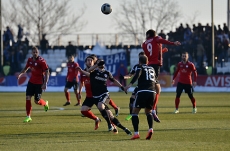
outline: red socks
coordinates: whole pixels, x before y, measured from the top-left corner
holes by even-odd
[[[158,103],[159,97],[160,94],[156,94],[155,99],[153,105],[153,110],[156,110],[156,107]]]
[[[180,98],[176,98],[175,101],[175,106],[177,110],[179,108]]]
[[[195,98],[192,98],[191,101],[194,109],[195,107],[196,109],[196,102]]]
[[[40,105],[45,106],[46,104],[46,102],[42,99],[40,99],[38,103]]]
[[[65,92],[65,94],[67,102],[70,102],[70,93],[69,92]]]
[[[96,120],[98,118],[89,110],[87,111],[81,111],[82,114],[87,117],[91,119]]]
[[[118,109],[117,105],[116,105],[112,99],[110,99],[109,103],[114,109]]]
[[[26,112],[27,116],[30,116],[32,108],[31,101],[32,100],[26,100]]]

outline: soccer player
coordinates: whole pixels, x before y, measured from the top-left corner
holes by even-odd
[[[125,131],[127,135],[132,135],[131,131],[127,128],[122,125],[117,118],[113,116],[113,114],[110,110],[108,106],[105,104],[110,100],[109,95],[109,93],[107,88],[107,84],[106,84],[108,79],[123,90],[124,90],[124,88],[112,75],[109,71],[105,70],[105,64],[103,60],[97,60],[97,61],[96,65],[92,66],[95,68],[92,68],[87,72],[83,70],[79,67],[79,71],[87,76],[89,76],[90,77],[91,89],[93,96],[94,99],[97,103],[97,107],[101,113],[101,114],[108,124],[109,130],[113,130],[113,131],[116,135],[118,132],[118,131],[114,125],[113,127],[113,124]],[[111,124],[112,122],[112,126]]]
[[[91,119],[95,121],[95,130],[97,130],[101,121],[91,110],[91,109],[94,104],[97,105],[97,103],[93,97],[91,89],[90,78],[84,74],[81,73],[80,78],[79,93],[79,97],[81,97],[80,92],[82,91],[82,87],[85,86],[86,93],[86,97],[82,105],[81,110],[82,115]],[[85,60],[86,68],[83,70],[87,71],[90,67],[94,65],[94,60],[93,56],[88,56]]]
[[[109,105],[110,104],[112,106],[115,111],[115,116],[117,117],[119,115],[119,111],[120,109],[110,97]],[[93,65],[95,64],[98,59],[96,55],[94,54],[90,54],[92,55],[88,55],[93,58],[93,60],[94,64]],[[90,68],[96,69],[95,68],[97,67],[90,66],[89,69],[88,67],[86,71],[91,71]],[[78,92],[81,93],[81,91]],[[95,66],[97,66],[96,64]]]
[[[26,65],[22,71],[20,73],[17,78],[18,79],[20,78],[22,74],[23,74],[30,68],[32,74],[28,83],[26,91],[26,112],[27,116],[23,122],[28,122],[32,121],[31,114],[32,110],[32,106],[31,101],[32,96],[34,96],[34,102],[39,105],[44,106],[44,110],[47,111],[48,111],[49,108],[48,101],[46,101],[41,98],[42,92],[46,90],[49,77],[49,72],[48,67],[45,60],[40,56],[39,55],[39,50],[35,47],[33,47],[32,50],[32,57],[28,58]]]
[[[193,86],[195,87],[197,83],[196,84],[197,75],[197,71],[193,63],[189,61],[188,60],[189,57],[188,52],[184,52],[183,54],[182,52],[182,61],[178,63],[177,68],[175,72],[173,77],[172,84],[173,84],[176,82],[174,81],[178,74],[179,72],[179,80],[177,84],[176,95],[175,101],[175,105],[176,109],[174,113],[179,113],[179,109],[180,97],[183,91],[184,90],[188,95],[191,101],[193,106],[192,113],[196,113],[197,111],[196,105],[196,101],[194,97],[193,96]],[[194,76],[194,79],[192,83],[192,80],[192,72]]]
[[[124,119],[129,120],[133,117],[132,116],[131,114],[132,114],[133,103],[135,99],[136,91],[137,93],[137,87],[139,86],[135,87],[134,91],[133,91],[131,96],[130,99],[129,105],[129,109],[130,113],[129,111],[130,114]],[[133,77],[134,73],[135,75],[136,70],[139,65],[140,64],[136,64],[136,66],[135,64],[131,70],[130,70],[129,74],[124,76],[123,75],[119,75],[125,79],[129,79],[129,78]],[[141,55],[144,55],[144,52],[140,52],[139,54],[139,58]]]
[[[78,100],[77,104],[74,105],[76,106],[81,105],[81,102],[78,96],[79,95],[78,90],[78,81],[79,83],[78,74],[78,70],[75,69],[80,66],[77,64],[79,63],[74,62],[74,56],[72,55],[68,57],[68,61],[67,65],[68,69],[66,80],[66,84],[64,90],[65,96],[67,101],[66,102],[63,106],[66,106],[71,104],[70,98],[70,94],[68,90],[72,88],[73,86],[74,92],[76,96],[77,102]]]
[[[161,90],[160,84],[158,80],[158,77],[160,73],[160,68],[162,65],[162,44],[174,45],[179,46],[177,45],[181,45],[181,43],[177,41],[173,42],[168,41],[164,39],[159,36],[157,36],[155,31],[151,29],[146,32],[146,40],[142,45],[143,51],[144,49],[145,54],[148,58],[149,62],[148,65],[153,67],[155,71],[156,75],[156,81],[157,79],[156,88],[156,96],[154,101],[152,113],[155,120],[156,119],[159,123],[160,121],[156,113],[156,108]]]
[[[134,130],[134,134],[132,138],[131,137],[132,140],[140,138],[138,125],[139,127],[139,119],[138,115],[141,109],[141,108],[145,108],[145,111],[149,128],[146,138],[147,140],[151,139],[153,132],[153,118],[152,113],[153,101],[155,98],[155,88],[156,80],[155,75],[156,75],[153,67],[147,65],[148,61],[148,60],[147,56],[143,55],[139,57],[139,65],[135,73],[135,75],[128,86],[124,88],[126,92],[133,84],[137,79],[138,81],[138,85],[137,92],[135,100],[133,104],[132,117],[132,122]]]

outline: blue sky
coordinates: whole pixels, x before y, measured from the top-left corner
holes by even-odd
[[[71,4],[77,14],[78,8],[82,8],[85,4],[86,8],[87,6],[85,15],[83,17],[84,20],[87,20],[88,24],[87,25],[80,33],[116,33],[116,31],[113,25],[112,24],[113,15],[116,15],[116,11],[119,11],[119,6],[121,2],[122,4],[122,0],[71,0]],[[183,16],[180,21],[185,24],[189,17],[191,18],[195,12],[198,12],[198,16],[197,14],[195,25],[199,22],[203,24],[204,26],[207,23],[211,24],[211,0],[177,0],[179,6],[177,7],[182,10]],[[227,23],[227,0],[214,0],[214,22],[217,26],[219,23],[222,27],[223,23]],[[101,6],[104,3],[108,3],[112,5],[113,11],[110,15],[103,15],[100,10]],[[179,21],[178,26],[180,23]]]

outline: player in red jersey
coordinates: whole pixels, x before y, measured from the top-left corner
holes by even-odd
[[[97,103],[93,98],[92,92],[91,89],[90,78],[86,76],[87,75],[81,73],[80,75],[80,79],[79,92],[83,91],[82,90],[82,87],[85,86],[86,93],[86,97],[82,105],[81,110],[82,115],[84,115],[84,116],[94,120],[95,122],[95,130],[97,130],[101,121],[91,110],[91,109],[94,104],[97,105]],[[86,66],[85,71],[89,68],[94,65],[94,58],[90,56],[86,58],[85,61]],[[81,95],[78,96],[81,97]]]
[[[30,68],[32,74],[28,83],[26,91],[26,110],[27,116],[23,122],[28,122],[32,121],[31,115],[32,107],[31,101],[31,97],[34,96],[34,101],[36,104],[44,106],[45,111],[48,111],[49,108],[48,101],[43,101],[45,100],[41,99],[42,91],[44,91],[46,90],[49,77],[49,72],[48,67],[45,60],[41,57],[39,55],[39,50],[35,47],[33,47],[32,50],[32,54],[33,56],[29,58],[28,59],[27,63],[23,70],[20,73],[17,78],[18,80],[22,74],[23,74]]]
[[[148,65],[153,67],[155,71],[156,75],[156,81],[157,79],[156,88],[156,93],[157,93],[154,101],[152,113],[153,116],[156,121],[160,122],[160,121],[156,113],[156,108],[158,101],[159,96],[161,91],[160,83],[158,81],[158,77],[160,72],[160,68],[162,65],[162,53],[163,55],[162,48],[162,44],[173,45],[179,46],[181,43],[177,41],[175,42],[171,42],[164,39],[159,36],[157,36],[155,31],[151,29],[146,32],[146,40],[142,45],[143,51],[144,49],[145,54],[148,58],[149,62]]]
[[[177,68],[175,72],[173,78],[172,83],[173,85],[175,81],[174,81],[176,77],[178,74],[179,72],[179,80],[177,84],[175,104],[176,109],[174,113],[179,113],[179,107],[181,92],[182,94],[183,90],[187,93],[192,103],[193,107],[192,113],[196,113],[197,111],[196,105],[196,101],[194,97],[193,96],[193,86],[195,87],[197,83],[196,84],[197,75],[197,71],[193,63],[189,61],[188,60],[189,57],[188,52],[184,52],[183,54],[182,52],[182,61],[178,63]],[[192,72],[194,76],[193,83],[192,81]]]
[[[110,104],[112,106],[115,111],[115,116],[117,117],[119,115],[119,111],[120,109],[110,97],[109,105]],[[96,55],[95,54],[91,54],[90,57],[92,57],[94,62],[94,65],[98,59]],[[92,68],[94,68],[93,66]],[[88,69],[87,70],[88,72]]]
[[[74,105],[77,106],[81,104],[81,102],[78,96],[79,92],[78,94],[78,81],[79,83],[78,74],[79,72],[75,69],[80,66],[77,64],[79,63],[74,62],[74,56],[72,55],[68,57],[68,64],[67,62],[68,71],[67,75],[66,80],[67,81],[64,89],[65,95],[67,102],[62,106],[65,106],[70,105],[71,101],[70,100],[70,94],[68,90],[69,88],[70,90],[72,86],[74,90],[74,92],[75,94],[78,102],[76,102],[78,103]]]

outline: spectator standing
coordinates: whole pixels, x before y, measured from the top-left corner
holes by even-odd
[[[43,33],[42,38],[40,42],[41,53],[43,54],[47,54],[48,46],[49,48],[49,43],[47,39],[46,38],[46,34],[44,34]]]
[[[72,44],[70,40],[69,43],[69,44],[66,48],[66,55],[67,59],[68,57],[73,55],[75,58],[76,54],[76,50],[74,46]]]
[[[119,75],[124,75],[122,76],[127,75],[128,72],[126,67],[125,67],[123,63],[120,63],[120,66],[117,71],[118,71],[117,74],[117,75],[119,78],[119,82],[125,86],[126,86],[126,79],[125,79]]]

